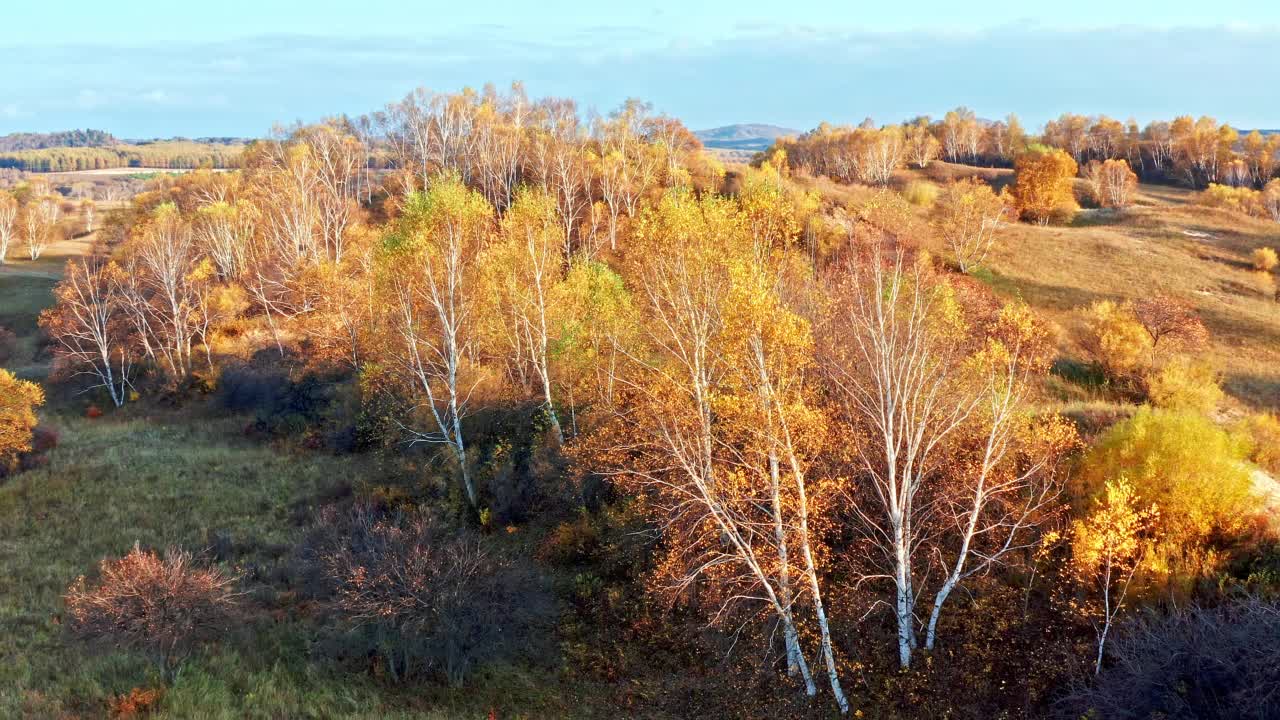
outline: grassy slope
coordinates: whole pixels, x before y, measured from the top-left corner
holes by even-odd
[[[1158,293],[1168,293],[1187,300],[1198,310],[1213,338],[1205,355],[1222,371],[1226,390],[1239,405],[1276,410],[1280,405],[1280,309],[1267,287],[1260,287],[1247,260],[1257,246],[1280,246],[1280,224],[1194,206],[1189,194],[1161,188],[1142,193],[1144,204],[1125,213],[1085,210],[1071,227],[1052,228],[1018,225],[1010,229],[1001,248],[991,258],[992,283],[998,290],[1021,296],[1059,324],[1070,338],[1079,336],[1082,326],[1079,309],[1098,299],[1136,299]],[[1064,339],[1063,352],[1077,358],[1082,354],[1070,339]]]
[[[1223,372],[1225,388],[1236,408],[1280,410],[1280,306],[1260,284],[1248,262],[1253,249],[1265,246],[1280,248],[1280,224],[1195,205],[1195,193],[1173,187],[1141,185],[1137,205],[1126,212],[1083,210],[1070,227],[1009,224],[979,276],[1005,297],[1021,297],[1058,326],[1063,359],[1082,360],[1084,355],[1075,340],[1083,329],[1081,309],[1099,299],[1135,299],[1163,292],[1185,299],[1197,309],[1213,337],[1205,355]],[[983,169],[980,173],[999,184],[1008,181],[1009,171]],[[1086,388],[1063,388],[1072,400],[1090,400]],[[897,184],[920,178],[921,173],[905,172]]]

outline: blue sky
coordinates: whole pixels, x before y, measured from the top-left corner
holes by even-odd
[[[568,95],[590,108],[607,111],[629,96],[641,97],[697,128],[740,122],[768,122],[804,129],[824,120],[892,122],[965,104],[988,118],[1016,112],[1032,127],[1066,110],[1145,120],[1185,113],[1214,115],[1242,127],[1280,127],[1280,94],[1272,89],[1280,71],[1280,3],[1251,0],[1223,3],[1079,0],[1040,10],[1024,0],[830,2],[818,0],[635,3],[625,7],[555,0],[449,2],[223,0],[187,3],[140,1],[113,3],[66,0],[0,9],[6,30],[0,38],[0,132],[94,127],[128,137],[265,134],[273,124],[376,109],[420,85],[439,90],[523,80],[531,95]]]

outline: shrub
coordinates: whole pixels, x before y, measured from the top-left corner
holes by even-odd
[[[150,714],[157,709],[164,694],[163,688],[147,688],[135,687],[127,693],[113,696],[108,701],[108,709],[111,716],[117,718],[130,718]]]
[[[1156,574],[1187,581],[1213,570],[1220,556],[1211,544],[1244,530],[1249,512],[1256,507],[1251,493],[1252,477],[1246,461],[1247,446],[1202,415],[1143,407],[1133,416],[1108,429],[1084,458],[1077,476],[1081,500],[1099,495],[1108,480],[1127,477],[1142,503],[1153,503],[1158,507]]]
[[[541,555],[549,561],[565,565],[572,565],[589,560],[599,548],[601,544],[601,532],[584,509],[574,520],[560,523],[548,536],[541,549]]]
[[[70,619],[68,627],[79,638],[108,646],[143,651],[168,677],[197,646],[212,639],[229,628],[238,596],[234,589],[236,578],[216,569],[196,567],[191,553],[171,548],[164,557],[136,546],[120,559],[104,559],[99,568],[99,576],[92,584],[82,575],[67,590],[65,601]]]
[[[1086,310],[1086,334],[1082,341],[1083,346],[1097,365],[1110,379],[1123,381],[1130,379],[1148,362],[1152,346],[1151,336],[1138,319],[1131,305],[1106,300],[1096,302]]]
[[[904,198],[912,205],[920,207],[931,207],[939,195],[939,189],[937,185],[928,181],[913,180],[908,183],[903,191]]]
[[[38,422],[34,409],[44,404],[44,393],[38,385],[18,379],[7,370],[0,369],[0,475],[13,468],[21,454],[32,450],[33,432]]]
[[[1148,611],[1122,627],[1110,645],[1110,655],[1116,660],[1090,685],[1078,687],[1058,705],[1062,718],[1180,718],[1261,719],[1274,717],[1276,688],[1280,686],[1280,606],[1255,598],[1243,598],[1212,608],[1200,607],[1176,608],[1168,615]]]
[[[1042,146],[1032,146],[1027,152],[1018,157],[1015,163],[1015,180],[1011,188],[1011,194],[1019,211],[1024,219],[1042,224],[1051,221],[1069,220],[1078,208],[1074,195],[1073,180],[1078,171],[1078,165],[1070,155],[1059,149],[1053,149]]]
[[[420,670],[439,671],[454,686],[462,684],[472,669],[481,663],[512,657],[529,647],[533,627],[550,614],[550,602],[533,573],[483,545],[479,537],[446,528],[424,515],[382,515],[368,507],[357,508],[344,517],[331,510],[323,517],[324,537],[315,556],[330,593],[330,607],[346,626],[369,642],[370,650],[381,657],[393,680],[403,680]]]
[[[1237,431],[1249,448],[1249,459],[1273,475],[1280,475],[1280,418],[1268,413],[1258,413],[1247,416],[1237,426]]]
[[[1224,396],[1217,374],[1208,363],[1194,361],[1184,356],[1171,361],[1148,379],[1148,396],[1153,404],[1163,409],[1198,412],[1204,414],[1213,413]]]
[[[1205,190],[1200,193],[1197,199],[1201,205],[1257,216],[1263,214],[1262,206],[1261,193],[1247,187],[1235,187],[1210,183]]]
[[[1261,272],[1271,272],[1280,263],[1275,250],[1269,247],[1261,247],[1254,250],[1251,256],[1251,262],[1254,269]]]

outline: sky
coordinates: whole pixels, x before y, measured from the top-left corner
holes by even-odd
[[[895,122],[964,105],[991,119],[1015,112],[1032,128],[1065,111],[1146,120],[1207,113],[1242,128],[1280,128],[1280,95],[1273,88],[1280,71],[1280,4],[1272,0],[1236,0],[1230,3],[1076,0],[1043,9],[1023,0],[913,0],[906,2],[851,0],[685,0],[626,4],[559,0],[419,2],[387,0],[219,0],[212,2],[66,0],[0,7],[0,133],[99,128],[125,138],[266,135],[274,125],[377,110],[420,86],[441,92],[522,80],[531,96],[572,96],[584,108],[605,112],[636,96],[696,129],[756,121],[805,130],[819,123]]]

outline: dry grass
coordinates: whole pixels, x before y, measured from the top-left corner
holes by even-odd
[[[991,255],[985,277],[999,294],[1022,297],[1061,328],[1061,348],[1065,357],[1079,359],[1083,355],[1074,341],[1082,327],[1079,309],[1099,299],[1134,300],[1157,293],[1173,294],[1190,302],[1201,315],[1213,338],[1205,356],[1223,372],[1226,391],[1244,406],[1276,409],[1280,404],[1280,306],[1249,265],[1254,248],[1280,243],[1280,224],[1194,206],[1189,192],[1170,188],[1142,186],[1137,207],[1124,212],[1099,210],[1083,211],[1070,227],[1043,227],[1025,224],[1009,225],[1000,246]]]

